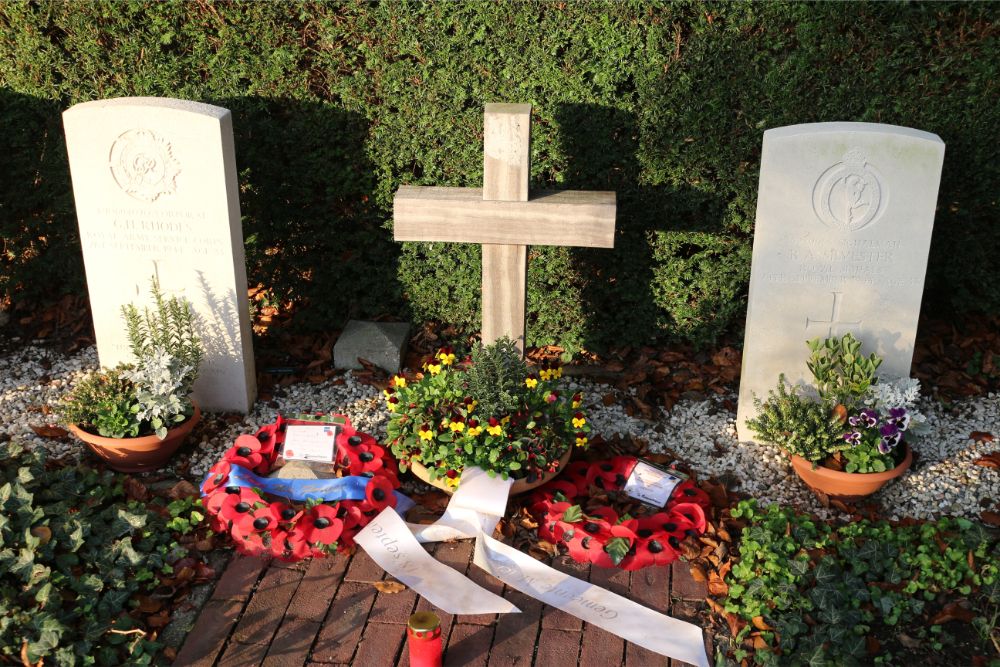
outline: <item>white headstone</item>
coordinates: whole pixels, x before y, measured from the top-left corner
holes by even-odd
[[[812,380],[805,363],[809,353],[805,341],[817,337],[841,336],[849,331],[863,342],[865,352],[876,352],[885,359],[879,373],[886,377],[909,376],[945,147],[938,135],[898,126],[842,122],[795,125],[770,130],[764,133],[737,424],[741,439],[753,440],[744,420],[754,415],[753,395],[765,399],[782,372],[792,384]]]
[[[77,104],[62,114],[100,363],[109,367],[132,359],[120,310],[124,303],[148,304],[151,278],[156,275],[164,292],[190,300],[197,315],[198,331],[206,351],[193,396],[205,410],[248,411],[256,392],[245,263],[231,114],[227,109],[194,102],[162,98],[122,98]]]

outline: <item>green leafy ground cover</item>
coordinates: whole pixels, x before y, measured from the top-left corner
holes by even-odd
[[[155,664],[160,647],[151,628],[161,627],[168,618],[159,610],[199,576],[213,576],[179,543],[202,525],[203,517],[194,498],[131,500],[127,491],[130,477],[80,466],[49,466],[39,454],[26,452],[17,444],[0,445],[0,659],[16,663],[71,665]]]
[[[248,274],[268,290],[262,308],[296,301],[301,328],[334,329],[352,316],[392,315],[443,321],[473,332],[479,325],[480,259],[478,246],[392,242],[391,195],[400,184],[480,186],[482,177],[482,106],[490,100],[533,103],[531,187],[617,190],[619,233],[614,251],[533,247],[528,276],[528,345],[558,343],[567,348],[644,344],[655,338],[707,342],[743,325],[762,135],[770,127],[820,121],[865,121],[904,125],[939,133],[947,147],[924,303],[935,312],[955,307],[1000,313],[1000,291],[993,289],[993,260],[1000,249],[996,191],[1000,170],[994,138],[1000,129],[998,37],[1000,16],[990,3],[856,2],[847,12],[838,3],[596,2],[76,2],[0,2],[0,239],[0,296],[31,303],[60,289],[79,294],[84,279],[59,113],[76,102],[127,95],[170,96],[214,103],[233,110]]]
[[[1000,612],[1000,535],[977,522],[944,518],[935,522],[895,524],[867,519],[835,527],[774,504],[760,509],[754,501],[740,501],[730,512],[734,520],[745,523],[726,581],[729,596],[723,601],[724,612],[737,618],[729,623],[735,630],[733,657],[760,665],[810,665],[893,664],[1000,665],[1000,634],[996,628]]]

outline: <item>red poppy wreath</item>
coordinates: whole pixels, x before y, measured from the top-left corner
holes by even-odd
[[[355,431],[346,418],[337,428],[335,466],[338,478],[327,480],[279,480],[261,477],[271,472],[284,440],[286,426],[296,424],[316,424],[311,421],[285,420],[279,415],[275,422],[263,427],[254,435],[241,435],[223,455],[222,460],[211,467],[201,487],[203,504],[211,518],[214,531],[231,535],[234,544],[241,553],[252,555],[268,554],[285,561],[296,561],[311,556],[320,556],[349,549],[354,545],[353,536],[386,507],[396,507],[399,496],[393,492],[399,487],[396,463],[369,435]],[[292,488],[295,482],[308,482],[313,486],[337,487],[344,495],[355,497],[331,502],[315,496],[301,502],[291,501],[280,492]]]
[[[589,463],[580,461],[569,464],[560,479],[550,482],[532,495],[529,507],[539,523],[539,537],[550,542],[563,545],[571,557],[578,562],[589,562],[602,567],[620,567],[626,570],[636,570],[653,565],[668,565],[679,557],[682,542],[689,537],[703,534],[706,527],[706,512],[710,506],[709,496],[688,479],[675,488],[665,508],[653,514],[635,518],[627,514],[620,516],[612,507],[601,507],[586,515],[578,501],[589,495],[592,487],[611,492],[621,492],[637,461],[636,457],[620,456],[611,459]]]

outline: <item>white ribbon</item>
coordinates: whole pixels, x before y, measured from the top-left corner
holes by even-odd
[[[467,468],[443,516],[433,525],[406,524],[388,507],[355,536],[355,541],[385,570],[447,613],[456,614],[508,613],[520,611],[501,597],[479,586],[456,571],[430,557],[419,543],[466,538],[476,538],[474,563],[510,587],[654,652],[702,667],[708,667],[701,629],[697,626],[662,614],[621,596],[556,570],[515,549],[492,538],[493,529],[505,512],[511,481],[492,478],[480,468]]]

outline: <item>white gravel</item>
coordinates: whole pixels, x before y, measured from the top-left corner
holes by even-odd
[[[566,392],[583,390],[593,430],[607,438],[617,433],[647,440],[652,451],[674,453],[702,477],[717,476],[732,488],[758,498],[762,503],[781,502],[828,517],[837,513],[823,507],[793,473],[789,464],[776,448],[737,441],[734,414],[722,405],[727,400],[735,406],[736,396],[721,396],[706,400],[679,402],[670,412],[662,411],[655,422],[628,416],[620,403],[604,406],[601,398],[609,393],[620,395],[613,387],[575,378],[566,378]],[[968,436],[977,430],[1000,436],[1000,396],[992,394],[954,404],[950,409],[928,399],[919,406],[928,419],[929,432],[911,446],[920,456],[909,472],[874,496],[888,518],[929,518],[942,515],[977,517],[983,509],[1000,509],[1000,471],[972,464],[978,457],[1000,449],[1000,442],[975,442]],[[75,378],[97,367],[96,349],[90,347],[68,358],[43,348],[29,346],[0,356],[0,440],[14,439],[31,447],[43,447],[55,458],[82,458],[86,452],[79,442],[38,437],[30,427],[57,423],[53,409]],[[239,434],[250,432],[281,414],[315,410],[347,413],[356,427],[382,440],[387,416],[379,390],[356,382],[349,373],[319,385],[298,384],[275,390],[273,401],[258,401],[250,415],[240,418],[207,415],[193,435],[201,441],[190,458],[189,473],[200,477]],[[177,457],[172,465],[183,463],[185,457]]]

